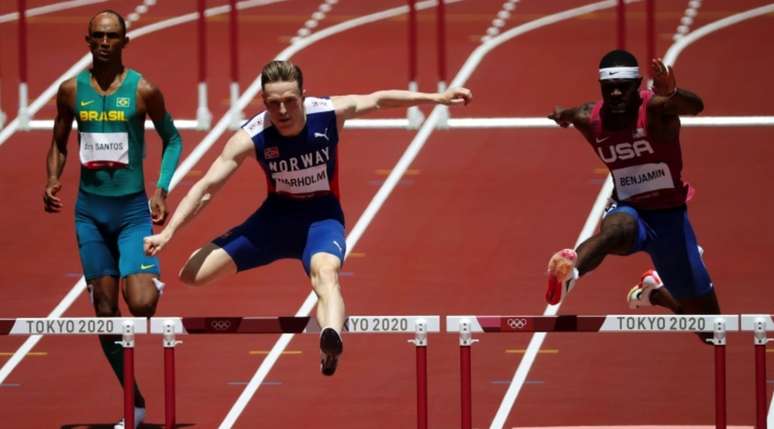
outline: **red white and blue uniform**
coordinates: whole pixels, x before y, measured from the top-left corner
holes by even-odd
[[[641,91],[641,103],[636,121],[632,127],[613,131],[604,129],[601,113],[604,101],[597,102],[592,110],[590,143],[598,157],[607,165],[614,182],[614,203],[605,214],[625,213],[634,218],[638,225],[638,237],[630,253],[646,251],[651,257],[657,271],[672,295],[677,299],[704,296],[712,290],[712,283],[698,251],[696,238],[687,215],[686,203],[693,190],[682,180],[682,158],[679,137],[669,140],[657,140],[650,134],[647,107],[653,95],[652,91]]]
[[[268,196],[259,209],[242,224],[213,241],[230,255],[240,271],[267,264],[281,258],[301,259],[305,269],[309,274],[311,258],[315,253],[324,252],[335,255],[343,262],[346,249],[344,230],[344,218],[339,199],[338,178],[338,134],[335,111],[331,99],[307,97],[304,101],[306,116],[306,125],[297,136],[283,137],[273,125],[267,112],[263,112],[253,117],[242,126],[242,130],[248,133],[253,142],[257,159],[266,177]]]

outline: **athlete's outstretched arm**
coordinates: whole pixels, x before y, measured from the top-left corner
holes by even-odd
[[[664,64],[661,59],[653,59],[651,63],[651,73],[653,77],[653,90],[655,95],[652,98],[649,106],[649,110],[654,111],[660,111],[662,114],[675,116],[680,115],[695,115],[700,113],[704,108],[703,102],[699,96],[685,89],[678,88],[676,84],[676,80],[673,68]]]
[[[198,181],[192,187],[178,205],[169,223],[160,233],[144,238],[144,248],[147,255],[154,255],[161,251],[177,230],[196,216],[222,187],[230,176],[234,173],[244,160],[254,152],[252,140],[245,131],[239,130],[229,139],[222,152],[210,167],[206,174]]]
[[[63,206],[61,199],[55,195],[62,189],[60,178],[66,162],[67,154],[67,144],[74,119],[75,79],[68,79],[61,84],[57,93],[56,103],[57,107],[57,115],[54,122],[52,143],[47,155],[47,181],[43,198],[45,212],[59,212]]]
[[[561,106],[556,106],[551,114],[548,115],[548,118],[555,121],[561,128],[566,128],[572,125],[577,129],[585,132],[588,128],[590,123],[591,115],[594,106],[594,102],[588,102],[579,106],[566,108]]]
[[[163,144],[160,173],[156,189],[150,200],[150,205],[152,220],[155,224],[163,224],[167,217],[168,211],[166,204],[166,198],[171,180],[182,151],[182,141],[170,114],[166,111],[163,95],[159,88],[143,78],[138,85],[138,92],[148,114]]]
[[[345,120],[355,118],[383,108],[393,108],[408,107],[422,104],[467,105],[472,99],[472,92],[466,88],[451,88],[441,93],[424,93],[401,90],[383,90],[364,95],[348,95],[331,97],[338,118]]]

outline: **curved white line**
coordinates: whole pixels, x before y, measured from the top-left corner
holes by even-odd
[[[752,18],[774,12],[774,3],[729,16],[705,25],[688,34],[681,38],[670,47],[664,56],[664,62],[670,65],[674,64],[680,54],[686,47],[701,38],[713,32]]]
[[[74,76],[89,65],[91,60],[91,53],[85,55],[62,75],[57,79],[37,98],[28,106],[28,114],[31,119],[50,99],[54,97],[61,83]],[[193,12],[187,14],[153,23],[131,31],[126,35],[131,38],[138,38],[148,34],[178,25],[194,21],[197,19],[199,13]],[[268,5],[275,3],[287,1],[288,0],[247,0],[237,4],[238,10],[254,7]],[[19,122],[18,117],[8,124],[0,133],[0,146],[18,130]],[[211,16],[228,13],[229,5],[210,8],[205,10],[205,16]]]
[[[532,336],[529,344],[497,413],[489,429],[501,429],[526,379],[528,373],[547,334],[543,333],[537,333]],[[772,6],[766,6],[732,16],[704,26],[689,34],[671,46],[664,58],[666,64],[673,64],[680,52],[692,42],[711,32],[767,12],[756,12]],[[592,235],[601,217],[608,197],[612,192],[614,187],[609,174],[596,199],[589,215],[576,241],[575,248]],[[548,305],[543,314],[548,316],[557,314],[560,305],[553,306]],[[774,411],[774,399],[771,406]],[[771,412],[768,418],[772,419]]]
[[[29,336],[9,360],[5,362],[0,370],[0,384],[4,381],[32,348],[41,340],[42,336]],[[190,22],[191,18],[196,19],[197,14],[193,13],[162,21],[143,27],[127,34],[133,37],[137,37],[172,26]],[[52,318],[60,317],[86,288],[85,278],[81,278],[71,289],[55,308],[47,317]],[[74,75],[79,71],[78,66],[86,67],[89,61],[89,54],[80,61],[73,66],[36,100],[34,104],[40,108],[48,99],[54,95],[60,83],[67,78],[67,73]],[[287,0],[251,0],[238,3],[238,9],[265,5]],[[0,146],[4,140],[3,135],[9,128],[14,127],[5,138],[9,137],[16,129],[18,125],[18,119],[16,119],[0,133]],[[207,10],[208,16],[220,13],[228,13],[229,6],[214,7]],[[52,93],[48,92],[53,88]],[[162,23],[166,23],[165,27]]]
[[[349,255],[364,231],[411,162],[428,137],[439,117],[439,109],[436,108],[420,130],[399,161],[347,237],[347,251],[345,258]],[[219,429],[231,428],[238,418],[295,334],[283,334],[276,342],[220,425]],[[304,47],[326,37],[348,29],[407,13],[408,7],[402,6],[353,19],[322,30],[292,45],[278,55],[277,59],[287,59]],[[244,93],[235,107],[235,112],[243,109],[260,88],[260,75]],[[297,317],[304,317],[310,314],[317,300],[316,295],[311,291],[296,313]],[[221,119],[212,132],[224,132],[230,120],[229,113]],[[417,9],[424,9],[433,6],[437,3],[433,0],[416,3]],[[191,163],[184,162],[189,170],[198,159]],[[446,1],[446,4],[457,2],[462,0]],[[211,136],[207,135],[205,141]],[[178,179],[182,178],[183,172]],[[193,152],[189,158],[194,156]]]
[[[25,14],[27,18],[74,8],[105,2],[109,0],[71,0],[52,4],[28,9]],[[15,21],[19,19],[19,14],[18,11],[0,15],[0,24]]]

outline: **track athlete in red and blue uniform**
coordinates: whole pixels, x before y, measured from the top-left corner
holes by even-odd
[[[339,199],[337,153],[340,133],[345,121],[384,108],[397,108],[423,104],[439,104],[450,105],[467,104],[471,99],[471,92],[464,88],[453,88],[441,93],[424,93],[396,90],[379,91],[366,95],[351,95],[322,98],[305,97],[302,70],[289,61],[272,61],[262,69],[262,96],[266,111],[250,119],[227,142],[222,152],[203,178],[195,184],[181,202],[166,228],[158,234],[145,239],[145,251],[153,256],[162,249],[181,226],[198,214],[246,158],[256,158],[267,178],[268,196],[258,210],[244,222],[193,253],[180,272],[181,281],[190,285],[201,285],[227,273],[233,273],[268,264],[280,258],[300,259],[319,299],[316,316],[322,331],[320,341],[322,374],[333,375],[343,348],[340,335],[345,319],[345,308],[340,289],[338,274],[346,252],[344,217]]]
[[[690,91],[677,87],[674,71],[659,59],[652,60],[653,90],[640,91],[641,77],[635,57],[627,51],[615,50],[605,55],[600,62],[599,71],[602,100],[571,108],[557,107],[549,117],[563,127],[574,126],[586,139],[610,171],[614,182],[613,202],[606,211],[598,232],[575,249],[563,249],[551,257],[548,269],[549,277],[546,301],[556,305],[564,299],[579,277],[597,267],[608,254],[626,255],[645,250],[651,257],[656,269],[646,271],[639,282],[628,294],[627,300],[631,308],[653,305],[665,306],[678,314],[719,314],[719,307],[712,282],[703,262],[702,255],[688,217],[686,203],[694,190],[681,179],[682,159],[679,137],[680,125],[679,115],[696,115],[703,110],[703,101]]]
[[[132,316],[150,317],[154,314],[163,286],[159,279],[160,271],[158,259],[143,253],[143,238],[153,231],[151,223],[162,224],[167,217],[166,194],[182,149],[181,139],[165,106],[162,92],[136,71],[125,67],[122,62],[122,51],[129,41],[124,20],[117,12],[107,10],[97,14],[90,20],[86,41],[92,53],[93,67],[60,84],[57,96],[57,114],[54,125],[52,142],[47,158],[48,178],[43,198],[46,212],[60,212],[64,202],[56,195],[61,189],[60,179],[67,157],[67,144],[73,120],[77,121],[81,171],[79,189],[75,210],[76,233],[84,275],[97,317],[120,317],[118,303],[120,280],[124,279],[123,295]],[[146,195],[143,169],[144,145],[144,123],[147,115],[164,143],[161,169],[156,189],[149,201]],[[117,342],[121,336],[99,336],[102,348],[119,381],[123,383],[123,348]],[[145,402],[136,384],[134,388],[135,428],[141,423],[145,414]],[[124,428],[123,420],[114,427]]]

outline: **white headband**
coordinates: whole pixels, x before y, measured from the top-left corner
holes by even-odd
[[[599,69],[599,80],[625,79],[636,79],[641,77],[638,67],[607,67]]]

